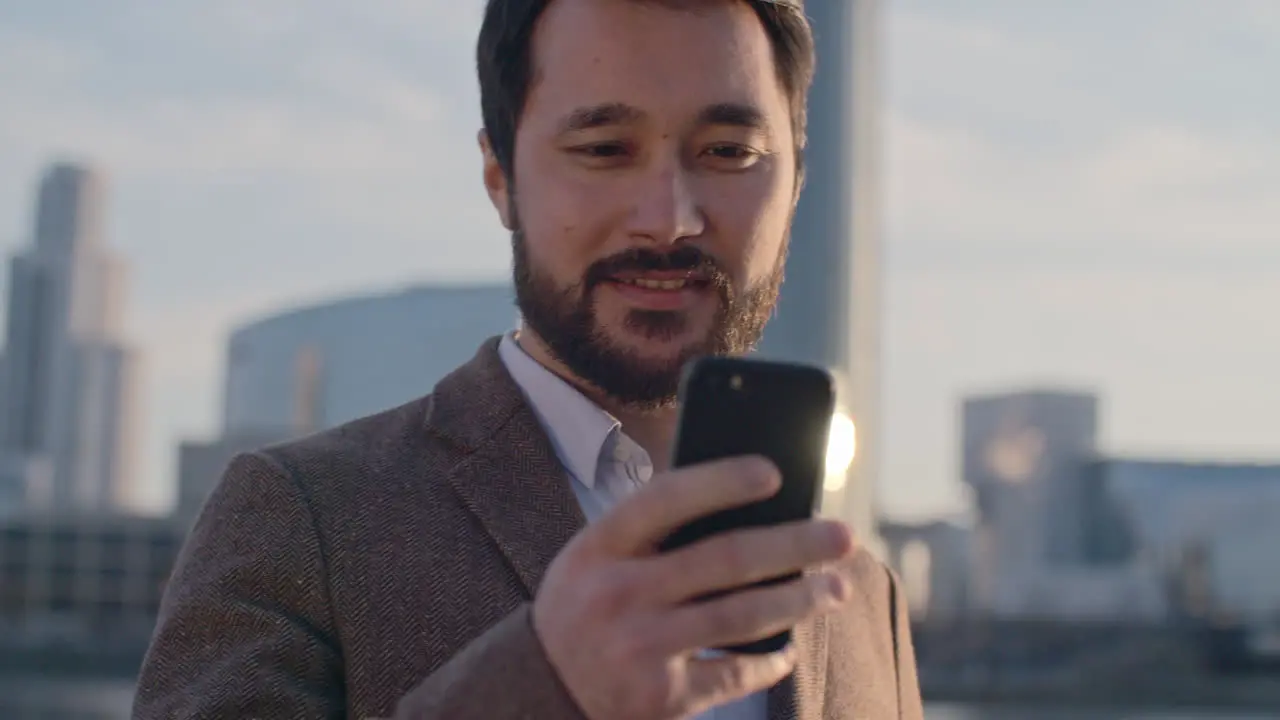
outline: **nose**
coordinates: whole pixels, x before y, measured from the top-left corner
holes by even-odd
[[[660,245],[669,245],[702,235],[705,229],[706,222],[695,186],[687,171],[678,166],[649,173],[637,186],[628,231],[632,237]]]

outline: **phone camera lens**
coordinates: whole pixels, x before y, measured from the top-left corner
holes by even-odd
[[[739,375],[734,375],[730,377],[729,384],[732,390],[738,391],[742,389],[743,383],[743,378]]]

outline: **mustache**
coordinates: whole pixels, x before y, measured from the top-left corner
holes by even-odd
[[[714,256],[693,245],[682,245],[669,252],[659,252],[646,248],[632,248],[595,262],[589,267],[584,276],[584,289],[589,291],[601,283],[617,275],[628,272],[665,271],[683,271],[702,276],[714,286],[726,289],[729,285],[729,276]]]

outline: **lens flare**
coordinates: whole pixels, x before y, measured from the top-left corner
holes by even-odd
[[[848,470],[852,464],[856,454],[857,445],[856,438],[856,430],[853,420],[844,412],[837,412],[832,417],[827,445],[824,489],[830,492],[838,491],[844,486]]]

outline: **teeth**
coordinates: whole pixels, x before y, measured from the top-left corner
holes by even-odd
[[[665,290],[669,291],[683,289],[687,284],[687,280],[682,279],[666,280],[657,280],[641,278],[634,278],[627,281],[629,283],[643,288],[657,290]]]

